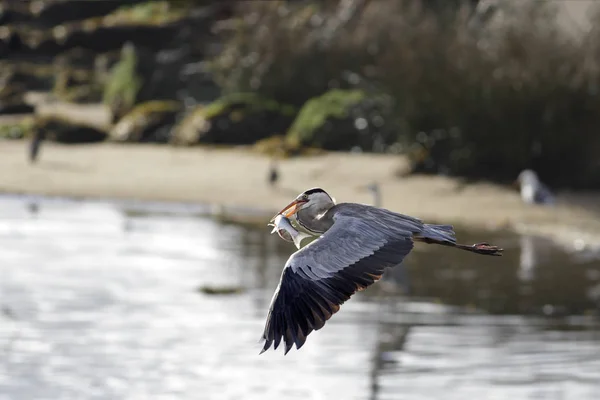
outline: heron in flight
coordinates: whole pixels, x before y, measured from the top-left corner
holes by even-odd
[[[381,278],[385,268],[400,264],[412,249],[415,242],[444,245],[479,254],[500,256],[503,249],[484,243],[470,245],[457,244],[452,225],[426,224],[416,218],[372,206],[354,203],[336,203],[329,194],[320,188],[313,188],[302,193],[272,219],[270,225],[280,215],[292,219],[309,234],[319,237],[291,255],[283,269],[279,284],[272,298],[262,338],[264,344],[261,354],[272,346],[277,349],[283,339],[286,355],[295,344],[297,349],[301,349],[311,331],[321,329],[324,325],[355,292],[363,290]]]

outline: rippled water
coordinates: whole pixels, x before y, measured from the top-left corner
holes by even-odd
[[[540,239],[504,234],[460,233],[465,242],[490,240],[506,248],[505,258],[490,258],[422,245],[406,261],[406,271],[394,270],[385,280],[352,298],[322,330],[312,334],[301,351],[292,350],[285,358],[280,350],[259,355],[259,339],[266,312],[282,266],[293,248],[262,227],[239,226],[196,216],[193,209],[163,207],[159,212],[117,203],[3,197],[0,202],[0,399],[359,399],[597,399],[600,392],[600,330],[597,319],[600,296],[600,262],[585,254],[569,255]],[[197,289],[206,286],[237,286],[244,290],[236,294],[210,295]]]

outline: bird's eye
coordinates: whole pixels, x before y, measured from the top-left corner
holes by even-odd
[[[308,200],[308,195],[306,194],[305,193],[302,197],[303,200]]]

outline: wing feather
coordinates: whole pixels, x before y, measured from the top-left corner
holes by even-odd
[[[333,226],[318,239],[293,254],[288,260],[283,270],[279,285],[272,300],[264,332],[262,338],[265,342],[261,353],[267,350],[274,344],[275,350],[283,339],[286,354],[295,345],[298,350],[305,342],[307,337],[312,331],[321,329],[325,324],[353,294],[366,288],[381,278],[385,268],[398,265],[413,248],[412,235],[423,231],[423,224],[420,220],[385,210],[357,204],[339,204],[330,211],[334,220]]]

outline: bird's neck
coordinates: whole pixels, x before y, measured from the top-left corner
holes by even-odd
[[[314,235],[320,235],[327,231],[331,227],[333,223],[333,218],[327,218],[327,214],[330,210],[324,210],[320,211],[316,210],[304,209],[297,212],[296,217],[298,223],[310,233]]]
[[[296,230],[296,234],[293,236],[293,240],[295,245],[298,249],[302,248],[302,244],[305,240],[306,239],[314,239],[315,237],[309,234],[303,232],[297,231]]]

